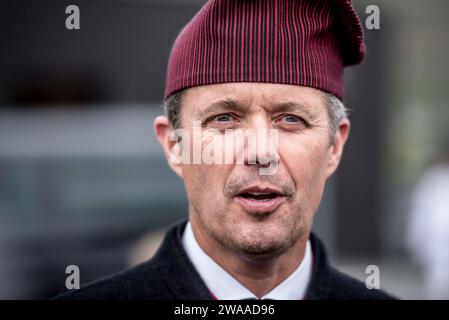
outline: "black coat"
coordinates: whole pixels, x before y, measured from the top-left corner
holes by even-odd
[[[56,297],[56,299],[77,299],[90,300],[109,299],[113,300],[122,299],[173,300],[181,299],[186,300],[198,299],[203,300],[212,299],[208,289],[186,254],[181,243],[181,239],[186,223],[185,221],[171,228],[167,233],[162,244],[152,259],[137,266],[119,273],[97,281],[85,286],[78,290],[72,290]],[[305,299],[391,299],[392,297],[380,290],[368,290],[365,284],[340,272],[329,265],[323,243],[312,233],[310,237],[312,247],[314,264],[312,278],[307,291]]]

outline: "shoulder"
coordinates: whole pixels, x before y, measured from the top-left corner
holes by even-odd
[[[312,248],[314,255],[314,270],[306,298],[314,300],[380,300],[395,299],[394,297],[379,289],[368,289],[365,283],[339,271],[329,263],[326,250],[324,245],[318,237],[313,232],[310,236],[312,244]]]
[[[132,268],[89,284],[78,290],[73,290],[56,297],[56,299],[101,300],[191,300],[206,300],[212,298],[204,282],[193,266],[183,248],[181,241],[181,236],[187,221],[181,221],[168,230],[161,245],[155,254],[150,260]]]
[[[368,289],[365,283],[346,274],[338,270],[333,267],[330,267],[330,280],[331,282],[329,295],[329,299],[348,300],[386,300],[397,299],[382,290],[378,289]]]
[[[140,299],[171,299],[171,294],[164,282],[161,279],[155,263],[151,260],[137,266],[104,278],[98,280],[83,286],[79,289],[68,291],[57,296],[53,299],[60,300],[117,300]]]

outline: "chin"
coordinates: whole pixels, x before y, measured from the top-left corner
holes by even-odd
[[[248,258],[255,261],[265,261],[273,259],[278,257],[288,250],[288,246],[284,244],[274,243],[266,243],[262,244],[255,245],[251,244],[240,246],[240,252]]]
[[[235,239],[234,245],[238,248],[240,252],[253,257],[257,257],[260,259],[265,259],[275,257],[280,255],[289,249],[292,245],[291,240],[287,239],[283,239],[279,237],[274,236],[273,233],[269,234],[263,234],[261,233],[257,234],[251,233],[244,237],[239,239]]]

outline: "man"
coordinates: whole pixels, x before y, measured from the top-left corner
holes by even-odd
[[[171,168],[184,182],[189,202],[189,218],[169,230],[160,249],[152,259],[134,268],[66,294],[63,298],[90,299],[386,299],[391,297],[379,290],[369,290],[364,284],[341,273],[329,265],[323,245],[311,231],[312,221],[321,200],[326,181],[336,171],[350,127],[343,104],[343,67],[361,62],[365,50],[360,22],[349,0],[286,0],[252,1],[213,0],[206,3],[178,36],[169,59],[165,97],[167,116],[155,118],[154,128]]]

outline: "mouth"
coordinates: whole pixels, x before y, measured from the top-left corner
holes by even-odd
[[[252,214],[259,215],[264,215],[273,212],[281,206],[288,198],[280,191],[276,189],[270,188],[251,187],[240,191],[234,198],[234,201],[239,205],[246,211]]]

